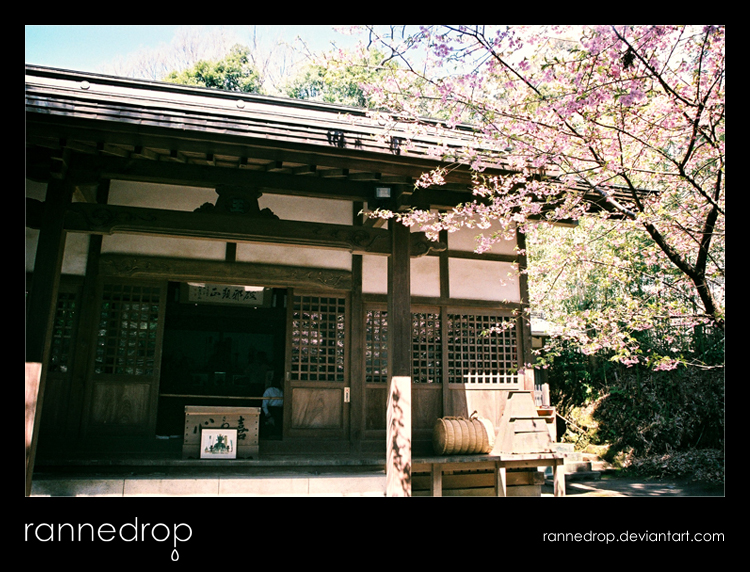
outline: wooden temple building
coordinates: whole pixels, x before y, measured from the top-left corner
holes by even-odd
[[[202,462],[185,451],[188,412],[252,411],[238,435],[257,445],[237,452],[235,463],[262,457],[323,454],[383,458],[390,486],[410,494],[410,473],[418,466],[434,471],[441,464],[430,458],[434,423],[440,417],[480,415],[498,428],[508,426],[509,404],[534,390],[529,321],[521,316],[528,306],[526,283],[512,269],[525,266],[522,235],[495,248],[491,254],[475,254],[475,231],[444,233],[436,243],[415,228],[378,223],[360,214],[375,207],[447,209],[471,198],[469,168],[452,168],[443,187],[415,189],[416,178],[441,164],[429,151],[445,141],[439,131],[408,140],[397,124],[372,120],[361,110],[328,104],[236,93],[26,65],[26,325],[27,493],[35,465],[107,455],[134,458],[150,455],[183,462]],[[271,384],[283,391],[281,414],[271,426],[262,410],[264,389]],[[490,326],[510,322],[514,326],[494,335],[483,335]],[[494,472],[504,491],[505,465],[497,461]],[[556,464],[555,455],[546,450],[537,465]],[[463,146],[461,131],[452,133],[449,145]],[[527,419],[527,433],[540,425]]]

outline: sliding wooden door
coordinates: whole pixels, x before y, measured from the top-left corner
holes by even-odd
[[[161,349],[166,293],[166,282],[135,282],[117,280],[101,282],[98,292],[98,313],[94,339],[95,347],[90,371],[87,414],[84,420],[86,437],[150,437],[154,435],[161,357]]]
[[[348,308],[349,302],[347,294],[329,294],[307,293],[294,291],[291,296],[288,311],[289,320],[287,369],[284,404],[285,410],[284,437],[323,437],[337,439],[349,439],[350,393],[348,358]]]

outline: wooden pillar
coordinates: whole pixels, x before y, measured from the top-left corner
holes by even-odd
[[[350,441],[353,454],[362,454],[362,442],[365,426],[365,394],[366,390],[364,364],[365,332],[365,321],[362,292],[363,260],[362,255],[352,254],[352,283],[350,309],[351,320],[350,335],[350,369],[351,391],[350,416]],[[363,209],[363,203],[355,202],[353,206],[353,226],[362,227],[362,218],[359,214]]]
[[[566,496],[566,486],[564,465],[562,460],[558,459],[553,468],[553,478],[554,482],[553,489],[553,493],[555,497],[562,496]]]
[[[66,180],[53,179],[48,184],[44,209],[37,247],[33,278],[27,302],[26,337],[26,363],[42,364],[35,390],[32,386],[26,391],[27,413],[26,453],[26,496],[30,494],[40,419],[43,400],[50,341],[50,334],[54,317],[66,234],[63,225],[64,214],[72,198],[73,186]],[[27,385],[30,381],[27,373]]]
[[[439,253],[440,293],[440,299],[445,300],[450,299],[450,275],[449,271],[450,261],[448,248]],[[440,310],[440,333],[442,342],[441,345],[441,364],[449,364],[448,345],[447,341],[448,339],[448,307],[442,306]],[[449,377],[448,367],[442,367],[442,374],[441,384],[442,392],[442,407],[440,413],[441,417],[450,415],[449,411],[452,411],[453,407],[448,381]],[[441,230],[439,237],[440,242],[446,245],[449,245],[449,236],[447,230]]]
[[[389,362],[389,389],[387,411],[386,492],[387,496],[412,496],[411,472],[412,446],[411,405],[411,353],[412,339],[410,269],[410,232],[409,228],[391,219],[389,225],[392,241],[392,250],[388,265],[388,310]]]
[[[434,462],[431,466],[431,495],[434,497],[442,497],[442,480],[443,472],[442,465]]]
[[[81,298],[76,349],[74,360],[70,394],[69,407],[66,426],[67,438],[72,439],[78,439],[81,435],[84,405],[89,380],[88,369],[96,348],[96,339],[93,333],[94,325],[99,319],[100,301],[97,297],[97,285],[103,236],[89,233],[88,238],[89,242],[86,261],[86,266]],[[108,201],[110,183],[110,179],[102,179],[97,183],[95,200],[97,204],[105,205]]]
[[[519,360],[521,361],[520,366],[520,371],[523,376],[523,389],[533,392],[535,383],[535,375],[533,367],[526,364],[531,364],[533,359],[532,355],[531,338],[531,322],[530,305],[527,274],[524,272],[527,268],[526,243],[526,239],[525,234],[517,230],[516,235],[517,246],[523,253],[518,255],[519,277],[519,284],[521,303],[521,316],[518,322],[521,328],[518,337],[520,344]]]
[[[32,471],[33,467],[32,445],[35,445],[32,439],[36,434],[34,427],[36,417],[37,401],[42,365],[41,363],[27,361],[25,365],[25,436],[26,458],[26,497],[30,494],[31,481],[30,476],[30,462]]]
[[[496,470],[495,477],[495,492],[497,497],[505,497],[507,494],[507,478],[506,469],[501,462],[497,462],[495,470]]]

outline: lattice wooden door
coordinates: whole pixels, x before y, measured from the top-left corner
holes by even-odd
[[[343,438],[348,436],[349,411],[348,330],[348,301],[345,295],[304,294],[295,292],[291,297],[289,312],[289,342],[288,371],[285,392],[285,436],[325,436]]]
[[[98,320],[96,324],[94,358],[91,366],[86,427],[89,434],[117,434],[123,436],[148,435],[153,432],[155,426],[166,290],[166,283],[119,282],[102,282],[99,291]]]

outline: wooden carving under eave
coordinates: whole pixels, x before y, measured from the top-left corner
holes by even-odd
[[[272,212],[269,208],[260,209],[258,200],[263,194],[255,188],[224,184],[217,186],[215,190],[218,195],[215,205],[207,202],[197,208],[194,212],[238,215],[259,218],[278,220],[279,217]]]
[[[419,257],[424,256],[432,252],[441,252],[447,250],[447,245],[443,242],[430,240],[424,232],[416,232],[410,234],[410,255],[413,257]]]

